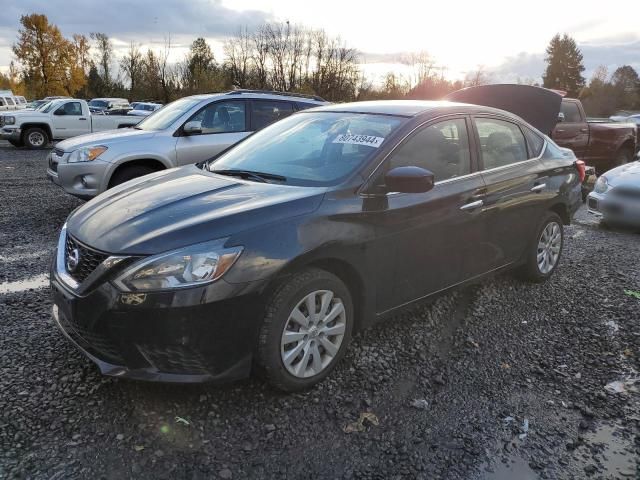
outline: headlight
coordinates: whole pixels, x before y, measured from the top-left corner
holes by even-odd
[[[603,175],[599,177],[594,186],[594,190],[595,192],[600,194],[604,193],[609,189],[609,185],[607,179],[607,178]]]
[[[122,291],[149,291],[182,288],[201,285],[212,282],[218,279],[227,272],[237,259],[242,251],[242,247],[223,248],[226,239],[194,245],[171,252],[150,257],[137,262],[123,272],[114,282]]]
[[[7,125],[11,125],[15,124],[15,117],[13,116],[5,116],[3,117],[4,121],[4,124]]]
[[[105,146],[93,146],[91,147],[87,147],[81,148],[73,152],[68,159],[68,163],[74,163],[92,161],[98,157],[109,148]]]

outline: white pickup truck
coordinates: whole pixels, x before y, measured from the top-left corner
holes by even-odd
[[[7,140],[16,147],[25,146],[32,149],[44,148],[52,141],[65,139],[85,134],[133,126],[139,122],[141,118],[124,115],[91,114],[87,102],[79,99],[61,99],[51,101],[48,105],[38,110],[26,110],[4,113],[0,114],[0,139]]]

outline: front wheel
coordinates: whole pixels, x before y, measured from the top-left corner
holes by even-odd
[[[310,387],[324,379],[344,355],[350,340],[353,327],[353,305],[349,290],[341,280],[329,272],[314,268],[298,273],[277,288],[267,303],[265,318],[260,332],[256,360],[260,371],[269,383],[282,390],[289,392],[302,390]]]
[[[615,165],[618,166],[624,165],[633,161],[633,149],[629,148],[621,148],[616,155],[615,161]]]
[[[548,279],[556,269],[560,260],[564,239],[563,227],[561,218],[555,212],[548,212],[545,216],[536,232],[535,240],[531,243],[526,254],[526,262],[521,268],[519,272],[522,278],[529,281],[540,283]]]
[[[49,142],[49,138],[47,133],[41,128],[34,127],[26,130],[23,136],[23,141],[26,146],[31,149],[41,149],[47,146]]]

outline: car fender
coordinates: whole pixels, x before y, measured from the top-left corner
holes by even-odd
[[[108,162],[108,166],[102,179],[100,187],[100,191],[106,191],[113,173],[122,165],[136,161],[143,160],[152,160],[160,163],[167,169],[175,167],[175,161],[167,156],[157,152],[139,151],[137,152],[125,152]]]

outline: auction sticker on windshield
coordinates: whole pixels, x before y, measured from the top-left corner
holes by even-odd
[[[341,134],[331,143],[344,144],[363,145],[378,148],[384,140],[384,137],[372,136],[367,135],[363,135]]]

